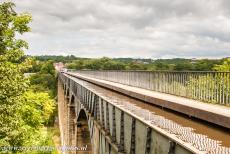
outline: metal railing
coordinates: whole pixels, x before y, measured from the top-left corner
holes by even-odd
[[[230,72],[194,72],[196,71],[190,72],[178,72],[156,71],[101,71],[81,70],[75,71],[71,70],[71,72],[76,72],[86,76],[110,81],[132,86],[146,89],[175,95],[193,99],[198,100],[205,102],[226,105],[230,105]]]

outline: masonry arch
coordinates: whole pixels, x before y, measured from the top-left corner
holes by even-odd
[[[66,94],[67,102],[69,102],[70,92],[69,88],[66,88]]]
[[[75,146],[76,144],[76,128],[77,130],[76,125],[76,118],[77,114],[76,116],[75,105],[75,98],[73,94],[70,98],[70,102],[68,108],[69,106],[69,117],[68,115],[69,123],[68,127],[69,135],[69,145]]]
[[[75,96],[72,94],[70,97],[70,105],[73,106],[75,105]]]
[[[80,146],[86,146],[87,144],[87,151],[91,153],[92,153],[92,147],[90,135],[90,130],[88,125],[88,121],[86,113],[84,109],[81,109],[78,116],[77,121],[77,145]]]
[[[66,87],[64,83],[61,82],[61,84],[64,90],[64,93],[66,91]],[[60,80],[59,79],[59,81],[60,81]]]

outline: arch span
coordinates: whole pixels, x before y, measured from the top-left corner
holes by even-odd
[[[72,94],[70,98],[70,105],[73,106],[75,105],[75,96]]]
[[[88,150],[91,154],[92,152],[92,145],[90,135],[90,129],[89,129],[87,116],[84,110],[85,109],[81,109],[78,116],[77,123],[77,145],[80,146],[86,146],[87,144],[87,152]]]
[[[76,145],[76,119],[75,104],[74,106],[75,102],[75,98],[73,94],[70,99],[69,112],[69,125],[68,129],[69,133],[69,145]]]
[[[69,102],[70,93],[70,89],[68,88],[66,88],[66,94],[67,102]]]

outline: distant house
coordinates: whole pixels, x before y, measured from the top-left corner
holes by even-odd
[[[61,71],[61,70],[65,69],[65,65],[61,62],[57,63],[54,63],[54,66],[57,71]]]

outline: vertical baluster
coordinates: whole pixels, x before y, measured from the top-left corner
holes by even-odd
[[[116,119],[115,110],[115,106],[113,106],[112,109],[112,122],[113,120],[112,127],[112,142],[116,144],[117,143],[116,138]]]
[[[160,91],[160,74],[161,73],[157,72],[157,91],[161,92]]]
[[[175,83],[175,73],[173,71],[172,76],[173,86],[173,90],[172,94],[177,94],[175,92],[176,90],[175,86],[176,88]]]
[[[89,110],[89,91],[90,90],[86,89],[86,109]]]
[[[124,151],[124,113],[122,110],[121,112],[120,127],[120,143],[118,148],[118,152],[119,152],[123,153]]]
[[[151,90],[151,72],[147,72],[149,73],[147,74],[148,76],[147,88],[148,87],[147,89]]]
[[[210,88],[210,83],[211,85],[210,81],[211,83],[209,73],[210,72],[206,73],[206,82],[207,86],[206,93],[206,101],[209,102]]]
[[[162,81],[163,77],[163,73],[161,71],[160,76],[160,81],[159,79],[160,83],[159,86],[160,84],[160,92],[163,92],[163,79]]]
[[[131,143],[130,150],[130,154],[135,154],[135,146],[136,148],[135,142],[136,128],[136,122],[135,118],[132,118],[131,134]]]
[[[92,113],[92,92],[90,90],[89,95],[89,112]]]
[[[150,154],[151,150],[151,142],[152,142],[151,138],[152,128],[151,127],[147,127],[147,132],[146,139],[146,143],[145,154]]]
[[[207,102],[210,102],[211,88],[212,81],[211,78],[210,72],[208,72],[207,75],[207,83],[208,87],[207,91],[208,90],[207,95],[206,99],[207,97]]]
[[[175,154],[175,151],[176,143],[173,141],[168,142],[170,143],[168,154]]]
[[[193,84],[192,79],[193,81],[193,73],[189,72],[187,72],[186,75],[187,79],[186,86],[188,86],[188,88],[186,92],[186,95],[189,96],[191,97],[189,98],[194,98]]]
[[[162,72],[162,92],[165,93],[166,91],[166,81],[165,72]]]
[[[225,75],[225,105],[229,105],[230,101],[229,97],[228,96],[230,92],[230,83],[229,85],[230,79],[230,74],[229,76],[230,73],[228,72],[226,72]]]
[[[176,74],[176,95],[180,95],[180,90],[182,89],[179,89],[179,75],[180,75],[177,71]]]
[[[169,72],[169,92],[167,93],[172,94],[172,74],[173,73]]]
[[[196,99],[200,99],[200,83],[199,76],[198,72],[195,73],[196,77],[196,81],[199,83],[197,83],[196,92]]]
[[[82,97],[81,93],[82,93],[81,85],[79,85],[79,98],[80,102],[82,102],[82,98],[80,97]]]
[[[156,91],[156,79],[155,74],[157,73],[153,72],[152,73],[152,90]]]
[[[98,112],[100,112],[99,109],[99,96],[95,95],[94,108],[94,116],[96,120],[99,120],[100,113]]]
[[[222,74],[224,73],[220,72],[219,74],[219,104],[223,104],[223,96],[222,98],[223,90],[223,85],[224,87],[223,83],[224,85],[223,78]]]
[[[86,109],[86,90],[83,86],[83,104]]]
[[[164,72],[165,74],[165,93],[168,93],[168,72]]]
[[[101,117],[102,119],[101,120],[102,128],[105,129],[105,125],[104,114],[104,101],[105,100],[101,99]]]
[[[177,73],[178,77],[178,95],[181,96],[183,95],[183,88],[181,80],[181,78],[183,74],[183,72],[179,73]]]
[[[203,100],[203,91],[204,87],[203,80],[203,74],[201,71],[199,74],[199,78],[200,84],[199,89],[200,89],[199,94],[200,98],[199,96],[199,100]]]
[[[215,102],[216,102],[216,80],[215,76],[216,78],[216,73],[212,72],[212,78],[213,82],[212,89],[212,100],[211,98],[212,103]]]
[[[186,93],[187,90],[186,85],[186,79],[185,81],[186,76],[186,72],[184,72],[182,78],[182,85],[184,90],[183,91],[183,96],[186,97],[187,96]]]
[[[179,73],[175,72],[175,95],[178,95],[178,74]]]
[[[227,80],[226,76],[227,74],[225,71],[223,74],[223,82],[224,80],[223,89],[223,104],[226,105],[227,105],[226,102],[226,93],[227,87],[226,89],[227,85],[227,81],[226,78]]]
[[[219,99],[219,91],[220,87],[219,89],[220,84],[219,81],[220,83],[219,78],[219,73],[217,71],[216,76],[216,96],[217,100],[216,98],[218,104],[220,102]]]
[[[110,129],[109,116],[109,106],[107,101],[106,104],[106,135],[110,135]]]

